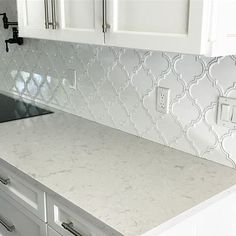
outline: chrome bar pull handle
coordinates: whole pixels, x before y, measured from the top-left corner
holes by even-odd
[[[9,178],[5,179],[1,177],[0,178],[0,182],[5,185],[9,185],[10,183],[10,179]]]
[[[68,223],[63,222],[61,225],[64,229],[68,231],[75,236],[84,236],[81,234],[73,228],[73,223],[72,222]]]
[[[45,14],[45,28],[48,29],[49,29],[51,25],[52,27],[52,29],[57,29],[56,14],[56,0],[51,0],[51,10],[52,14],[51,17],[51,21],[50,23],[49,14],[49,0],[44,0]]]
[[[51,0],[52,15],[52,24],[51,22],[52,26],[52,29],[57,29],[57,25],[56,14],[56,0]]]
[[[13,225],[8,225],[4,220],[0,218],[0,224],[9,232],[14,232],[15,230],[15,226]]]
[[[45,18],[45,28],[48,29],[49,29],[49,5],[48,0],[44,0],[44,4]]]
[[[102,4],[103,2],[102,7],[103,11],[103,15],[102,18],[103,16],[103,21],[102,25],[103,33],[107,33],[108,29],[110,29],[110,26],[107,22],[107,0],[102,0]]]

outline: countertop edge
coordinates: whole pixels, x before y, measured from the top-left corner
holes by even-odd
[[[236,184],[213,196],[208,199],[189,209],[170,219],[156,227],[141,235],[142,236],[156,236],[160,235],[166,231],[182,222],[187,219],[197,214],[223,199],[231,195],[236,193]]]

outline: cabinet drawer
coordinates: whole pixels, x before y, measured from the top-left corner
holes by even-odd
[[[42,220],[46,222],[46,208],[45,206],[46,202],[45,197],[45,193],[30,184],[29,183],[7,169],[0,166],[0,191],[3,191],[16,201],[21,204],[27,209],[37,216]]]
[[[47,197],[48,222],[49,226],[64,236],[75,236],[79,235],[86,236],[111,236],[120,235],[104,224],[90,216],[82,211],[80,213],[73,211],[66,206],[60,203],[51,197]]]
[[[11,236],[9,235],[16,236],[46,236],[46,224],[31,213],[29,212],[23,207],[19,204],[13,200],[9,198],[9,196],[3,193],[0,193],[0,235],[3,236]]]

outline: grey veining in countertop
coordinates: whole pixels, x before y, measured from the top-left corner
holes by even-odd
[[[0,155],[2,159],[30,176],[52,190],[126,236],[136,236],[141,235],[168,220],[189,209],[232,186],[236,184],[236,170],[203,160],[184,153],[98,124],[66,113],[56,112],[55,114],[2,124],[0,126]]]

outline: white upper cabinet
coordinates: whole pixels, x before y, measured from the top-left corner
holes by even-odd
[[[198,0],[110,0],[108,3],[108,21],[111,25],[111,29],[106,36],[106,43],[110,45],[126,47],[132,47],[145,49],[149,49],[178,52],[201,53],[201,45],[204,9],[204,1]]]
[[[223,55],[236,54],[236,0],[17,0],[18,6],[19,33],[23,37],[39,38],[75,42],[134,48],[194,54],[201,54],[209,56],[219,56]]]
[[[236,53],[236,23],[235,25],[236,19],[236,0],[219,0],[215,2],[214,1],[213,7],[214,19],[212,22],[212,35],[210,41],[211,39],[212,44],[210,48],[209,55],[214,56],[235,55]]]
[[[104,36],[100,22],[102,17],[102,5],[100,0],[17,0],[18,12],[19,30],[22,37],[38,38],[65,41],[86,43],[99,44],[103,44],[104,40]]]

